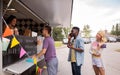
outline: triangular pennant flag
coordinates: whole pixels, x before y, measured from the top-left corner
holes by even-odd
[[[42,75],[42,68],[41,70],[38,66],[38,73],[41,75]]]
[[[37,58],[32,59],[34,60],[34,64],[37,64]]]
[[[6,51],[9,45],[10,41],[10,40],[6,38],[2,38],[2,50],[5,51]]]
[[[9,48],[11,48],[19,44],[19,42],[14,36],[12,40],[11,47]]]
[[[40,69],[37,65],[36,67],[36,75],[40,74],[41,75],[42,75],[42,69]]]
[[[42,70],[39,66],[36,65],[36,75],[42,75],[42,72],[45,71],[43,70],[47,68],[45,65]]]
[[[40,67],[36,66],[36,75],[38,72],[38,68]]]
[[[43,69],[40,69],[40,75],[42,75]]]
[[[38,66],[38,73],[42,72],[41,71],[41,70]]]
[[[10,28],[8,27],[10,26],[7,26],[3,34],[3,37],[7,37],[8,36],[13,35],[13,34]]]
[[[19,58],[20,56],[20,58],[24,56],[26,53],[26,52],[21,46],[20,54]]]

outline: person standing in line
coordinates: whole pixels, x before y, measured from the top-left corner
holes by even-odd
[[[51,34],[51,30],[52,30],[50,26],[49,27],[48,25],[44,27],[42,31],[43,36],[45,39],[43,41],[43,47],[41,51],[37,54],[33,56],[33,58],[40,57],[43,55],[45,56],[45,59],[47,66],[48,75],[57,75],[58,69],[58,60],[56,55],[56,51],[54,43],[54,39],[50,36]]]
[[[68,39],[68,43],[67,47],[70,48],[68,59],[68,61],[70,61],[71,62],[72,72],[73,75],[81,75],[81,67],[83,63],[84,59],[84,42],[82,38],[81,38],[79,34],[80,30],[78,27],[73,27],[70,34],[69,33]]]
[[[96,35],[96,41],[94,41],[91,45],[90,53],[92,56],[92,61],[93,67],[95,74],[96,75],[105,75],[105,71],[104,66],[102,61],[101,54],[103,50],[103,48],[107,48],[106,47],[105,41],[106,43],[105,32],[103,31],[99,31]]]

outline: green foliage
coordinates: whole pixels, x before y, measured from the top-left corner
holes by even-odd
[[[120,36],[120,24],[115,24],[117,25],[113,25],[111,32],[112,35]]]
[[[59,47],[63,46],[63,45],[62,41],[55,41],[55,47]]]
[[[63,29],[65,33],[65,37],[67,38],[69,31],[70,33],[70,28],[66,28],[64,27]]]
[[[90,31],[90,26],[88,25],[84,25],[83,32],[83,36],[88,38],[89,36],[90,38],[91,29]]]
[[[57,41],[63,41],[61,40],[65,37],[64,36],[62,33],[62,27],[54,27],[53,30],[53,34],[52,32],[54,40]]]
[[[111,34],[114,35],[116,34],[115,30],[115,26],[113,25],[112,27]]]
[[[53,27],[53,31],[52,35],[55,41],[62,41],[64,39],[62,38],[67,38],[69,31],[70,33],[70,28],[68,27]]]
[[[120,25],[118,24],[116,24],[116,35],[119,36],[120,34]]]

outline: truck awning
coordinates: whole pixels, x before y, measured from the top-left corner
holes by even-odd
[[[54,26],[62,26],[67,27],[65,26],[70,26],[71,22],[72,12],[73,0],[33,0],[35,1],[31,0],[13,0],[12,4],[13,6],[11,7],[13,7],[20,12],[21,12],[27,15],[28,14],[29,16],[28,11],[24,11],[24,7],[26,10],[26,8],[30,10],[29,11],[36,15],[36,17],[40,20],[36,20],[36,18],[32,18],[34,19],[38,22],[42,21],[43,22],[49,23],[49,25]],[[33,17],[32,15],[31,17]]]

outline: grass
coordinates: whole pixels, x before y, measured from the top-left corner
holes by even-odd
[[[120,49],[115,50],[118,52],[120,52]]]
[[[63,46],[63,45],[62,41],[55,41],[55,47],[59,47]]]

